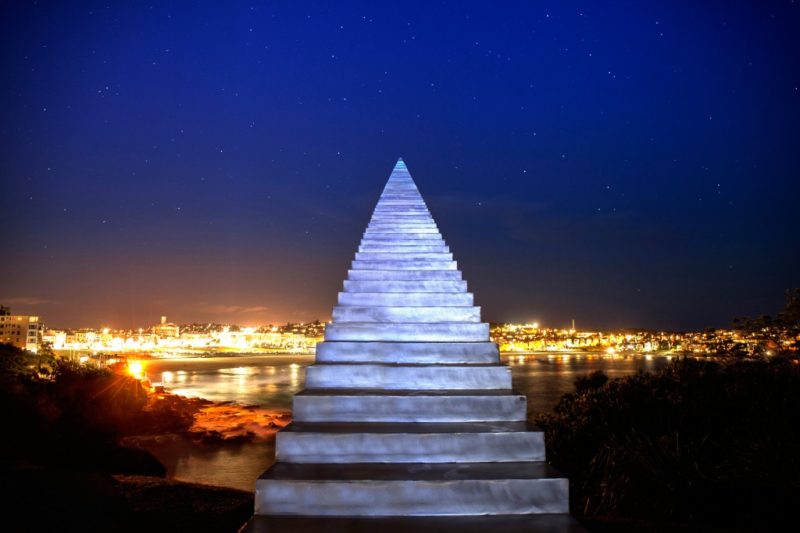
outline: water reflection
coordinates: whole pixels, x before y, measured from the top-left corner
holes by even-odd
[[[275,449],[274,440],[239,443],[206,443],[191,441],[179,436],[168,435],[155,437],[142,437],[129,440],[128,444],[139,446],[151,451],[167,469],[168,477],[179,480],[210,485],[231,487],[247,491],[254,491],[256,478],[274,462]]]
[[[523,355],[501,355],[501,360],[510,366],[512,373],[512,383],[515,390],[528,396],[529,413],[533,414],[550,411],[561,396],[574,390],[573,384],[576,378],[601,369],[611,378],[634,374],[639,371],[652,371],[662,367],[668,362],[668,358],[653,356],[646,357],[617,355],[611,357],[601,353],[582,353],[578,354],[552,353],[531,353]]]
[[[290,409],[292,396],[301,390],[305,379],[305,367],[312,363],[314,358],[310,355],[261,355],[253,356],[184,359],[176,360],[151,360],[146,362],[146,370],[151,379],[158,380],[171,392],[185,396],[205,398],[214,401],[234,401],[247,405],[257,405],[269,408]]]

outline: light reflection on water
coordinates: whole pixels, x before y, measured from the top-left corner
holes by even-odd
[[[501,359],[511,367],[513,388],[518,392],[526,394],[528,398],[529,415],[550,411],[562,395],[573,391],[575,379],[601,369],[611,378],[634,374],[639,371],[654,371],[666,365],[668,361],[665,357],[620,356],[610,357],[600,354],[533,353],[529,354],[502,355]]]
[[[229,401],[275,409],[291,409],[293,395],[303,389],[306,366],[313,364],[314,356],[291,354],[145,361],[145,371],[152,382],[162,382],[171,393],[217,401]],[[530,414],[551,410],[562,395],[572,391],[574,379],[600,369],[612,378],[660,368],[668,362],[664,357],[608,357],[598,354],[530,353],[502,355],[502,361],[511,367],[514,390],[527,395]],[[141,442],[168,467],[169,476],[183,480],[253,490],[256,478],[274,461],[274,441],[239,444],[218,444],[214,445],[194,443],[178,438],[162,438]]]
[[[305,379],[305,367],[313,363],[314,355],[259,355],[226,357],[159,360],[150,360],[145,362],[145,371],[152,382],[162,382],[166,389],[172,393],[190,397],[199,397],[214,401],[234,401],[246,405],[257,405],[267,408],[291,409],[292,395],[301,390]]]

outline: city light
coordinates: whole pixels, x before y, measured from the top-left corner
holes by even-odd
[[[136,360],[128,361],[128,373],[133,377],[138,380],[142,380],[144,376],[144,366],[142,362]]]

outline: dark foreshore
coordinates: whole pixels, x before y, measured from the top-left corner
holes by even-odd
[[[45,351],[34,355],[7,345],[0,345],[0,395],[4,436],[0,444],[1,497],[5,524],[18,524],[7,531],[142,531],[181,531],[236,532],[253,513],[253,493],[244,491],[182,482],[166,479],[167,468],[136,443],[143,438],[176,435],[193,441],[231,443],[263,438],[289,422],[288,414],[149,391],[141,382],[124,373],[56,358]]]

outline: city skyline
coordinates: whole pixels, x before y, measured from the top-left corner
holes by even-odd
[[[636,328],[686,330],[729,326],[733,317],[776,312],[787,290],[800,285],[800,230],[794,210],[798,194],[800,119],[798,5],[778,2],[686,6],[621,3],[614,6],[511,3],[503,10],[475,4],[341,5],[233,6],[225,11],[203,1],[191,9],[16,4],[3,9],[5,78],[0,82],[2,185],[0,200],[0,304],[59,326],[139,327],[166,313],[176,322],[285,323],[327,318],[371,209],[397,157],[403,156],[449,243],[486,320],[567,325],[573,319],[591,329]]]

